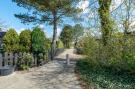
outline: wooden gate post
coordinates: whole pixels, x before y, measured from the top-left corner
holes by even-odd
[[[12,65],[13,65],[13,59],[14,57],[13,53],[9,53],[9,64]]]
[[[66,64],[69,65],[70,65],[70,61],[69,54],[66,54]]]
[[[17,53],[15,53],[14,58],[14,63],[12,64],[16,65],[18,60],[19,60],[19,57]]]
[[[5,52],[4,59],[4,66],[8,65],[9,61],[8,62],[9,57],[8,52]]]
[[[2,67],[3,59],[1,52],[0,55],[0,67]]]

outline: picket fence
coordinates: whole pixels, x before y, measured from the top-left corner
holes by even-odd
[[[25,53],[21,53],[23,52],[17,53],[10,53],[6,52],[4,53],[0,53],[0,67],[2,67],[10,65],[12,66],[17,65],[18,61],[25,55],[27,54]],[[32,56],[32,61],[31,62],[33,63],[30,63],[34,66],[38,65],[37,64],[37,57],[31,53],[30,55]],[[48,54],[44,56],[44,59],[48,59],[48,56],[49,52]]]

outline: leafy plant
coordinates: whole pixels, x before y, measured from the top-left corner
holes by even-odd
[[[127,53],[129,54],[125,54],[124,57],[124,58],[127,63],[128,67],[131,72],[135,72],[135,53]]]
[[[42,23],[50,23],[48,24],[53,25],[53,36],[51,48],[51,58],[53,61],[53,55],[54,57],[56,47],[57,31],[57,25],[62,21],[64,17],[73,17],[77,13],[81,11],[80,9],[75,6],[78,5],[78,4],[80,0],[65,0],[67,1],[63,0],[37,0],[39,1],[35,0],[11,0],[16,3],[17,3],[18,6],[23,7],[28,10],[27,14],[24,13],[16,14],[15,13],[15,17],[19,18],[24,23],[33,23],[37,24]],[[33,14],[30,13],[32,12]]]
[[[63,43],[65,48],[70,48],[70,45],[73,39],[73,32],[72,28],[73,30],[72,26],[68,25],[66,25],[63,29],[60,35],[60,38]]]
[[[76,65],[77,67],[77,71],[79,72],[81,79],[89,85],[90,86],[95,88],[93,89],[134,89],[135,87],[135,75],[133,74],[124,73],[120,73],[115,71],[113,71],[109,68],[96,67],[94,68],[90,65],[89,61],[88,61],[85,59],[81,60],[79,60]]]
[[[45,51],[45,40],[46,38],[44,33],[41,28],[37,27],[35,27],[32,32],[32,52],[37,54],[40,53],[44,53]]]
[[[32,45],[31,40],[31,31],[29,30],[25,30],[21,32],[19,36],[20,42],[19,41],[20,45],[20,51],[23,52],[31,52],[31,43]]]
[[[8,52],[18,52],[19,50],[19,37],[16,31],[14,30],[16,29],[11,29],[13,28],[9,29],[3,38],[4,48],[5,51]]]
[[[31,54],[27,53],[24,53],[23,57],[21,58],[19,64],[20,62],[19,67],[19,69],[26,70],[30,67],[31,67],[32,59],[33,59]]]

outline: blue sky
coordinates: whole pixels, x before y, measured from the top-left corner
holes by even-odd
[[[1,10],[0,17],[0,21],[4,22],[5,26],[6,24],[8,28],[12,28],[16,29],[16,30],[19,34],[22,30],[26,29],[30,29],[34,27],[36,26],[31,24],[30,25],[26,25],[22,23],[21,22],[20,20],[14,17],[14,14],[23,13],[27,12],[27,10],[21,7],[19,7],[15,4],[17,3],[13,3],[12,0],[0,0],[0,12]],[[77,14],[80,15],[85,19],[88,20],[89,14],[88,15],[89,10],[87,9],[86,9],[89,5],[90,4],[89,1],[90,0],[87,0],[83,1],[83,2],[79,4],[79,8],[83,9],[83,10],[82,14]],[[39,25],[44,28],[44,32],[45,31],[47,36],[50,37],[52,36],[52,31],[53,33],[52,26],[44,24],[41,24],[43,25]],[[62,24],[63,26],[63,24],[67,24],[74,25],[75,24],[73,20],[72,19],[64,18],[64,20]],[[58,26],[58,33],[60,33],[62,28],[62,26]],[[84,25],[87,26],[88,24],[88,22],[80,22]]]
[[[21,7],[19,7],[15,4],[17,3],[13,3],[12,0],[0,0],[0,12],[1,10],[0,17],[0,21],[3,22],[4,22],[5,26],[6,24],[8,28],[12,28],[16,29],[16,30],[18,33],[22,31],[24,29],[30,29],[36,25],[29,24],[31,25],[26,25],[22,23],[21,22],[20,20],[14,17],[14,14],[20,13],[27,12],[27,10]],[[41,27],[44,27],[44,30],[48,36],[48,37],[52,36],[53,29],[52,31],[52,26],[42,24]],[[71,24],[73,25],[74,23],[73,21],[66,19],[64,20],[66,20],[66,24],[70,23]],[[58,33],[60,32],[62,27],[58,26]]]
[[[22,24],[19,19],[15,18],[14,15],[16,13],[25,12],[25,9],[21,8],[15,5],[17,4],[11,2],[13,1],[10,0],[0,0],[0,12],[1,10],[0,17],[1,21],[5,23],[3,24],[5,24],[9,27],[16,28],[14,29],[19,30],[23,28],[31,28],[32,26],[33,25],[28,25],[30,26]]]
[[[26,25],[22,23],[21,22],[20,20],[14,17],[15,12],[16,14],[21,12],[22,13],[27,11],[27,10],[21,7],[18,7],[14,2],[13,4],[12,0],[0,0],[0,12],[1,10],[0,17],[0,21],[5,23],[4,24],[5,26],[6,24],[8,28],[12,28],[17,29],[15,30],[19,33],[20,32],[24,29],[30,29],[36,25],[29,24],[31,25]],[[42,25],[44,24],[40,25],[45,28],[44,29],[46,33],[49,37],[52,35],[52,27],[48,25]],[[57,28],[60,29],[62,28]]]
[[[26,12],[28,11],[24,9],[25,8],[19,7],[15,4],[17,3],[13,3],[12,0],[0,0],[0,12],[1,10],[0,17],[0,22],[4,22],[5,26],[6,24],[8,28],[12,28],[16,29],[16,30],[18,33],[22,31],[24,29],[31,29],[31,28],[36,26],[31,24],[29,25],[24,25],[23,22],[22,24],[20,20],[14,17],[14,14]],[[89,16],[93,16],[90,14],[89,13],[89,9],[87,8],[89,5],[91,1],[92,0],[84,0],[86,1],[82,1],[84,2],[79,4],[79,8],[83,9],[83,15],[84,13],[83,17],[86,21],[86,22],[82,22],[83,25],[88,26],[89,26],[89,22],[88,24],[87,20],[89,20]],[[48,25],[42,24],[41,27],[44,27],[44,30],[49,38],[50,37],[52,36],[53,29],[52,31],[52,26]],[[74,21],[70,20],[66,18],[65,18],[63,23],[61,24],[68,24],[73,25],[75,24]],[[115,9],[120,4],[122,0],[114,0],[115,2],[113,6],[115,6]],[[58,26],[58,33],[60,33],[62,28],[62,26]]]

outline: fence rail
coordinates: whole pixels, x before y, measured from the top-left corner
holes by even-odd
[[[7,65],[12,66],[17,65],[18,61],[22,59],[20,58],[24,58],[22,57],[26,55],[26,53],[21,53],[23,52],[17,53],[10,53],[6,52],[4,53],[0,53],[0,67],[9,66]],[[36,66],[37,64],[37,60],[38,60],[37,56],[33,55],[35,54],[30,53],[31,57],[32,55],[32,61],[31,59],[32,64],[31,62],[32,66]],[[43,59],[48,59],[49,53],[46,55],[45,54]]]

